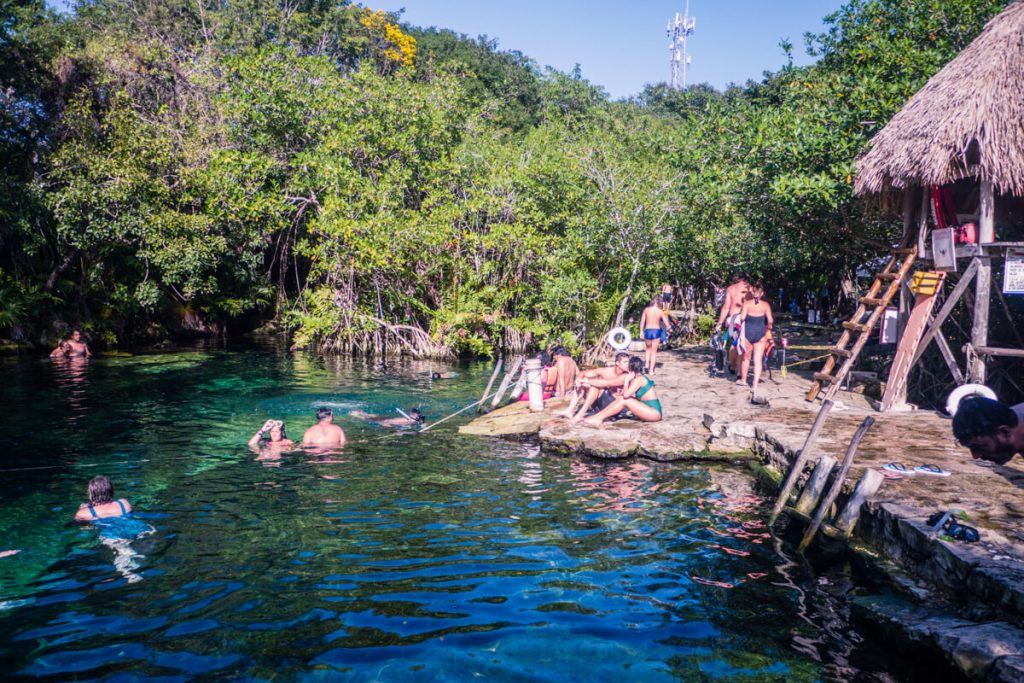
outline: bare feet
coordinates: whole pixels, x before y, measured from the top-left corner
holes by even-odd
[[[599,427],[603,426],[603,421],[597,420],[592,417],[591,418],[587,418],[583,420],[583,424],[593,427]]]
[[[734,382],[736,386],[746,386],[746,382],[742,379],[738,379]]]

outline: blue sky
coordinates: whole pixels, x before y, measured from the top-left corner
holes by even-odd
[[[521,51],[540,64],[568,72],[579,62],[584,77],[601,86],[615,99],[637,94],[645,84],[669,81],[669,57],[666,25],[677,11],[683,13],[685,0],[626,2],[567,0],[469,1],[461,0],[369,0],[364,6],[395,12],[404,7],[403,20],[417,26],[445,28],[474,37],[484,34],[499,41],[499,49]],[[690,0],[690,14],[696,18],[696,33],[689,38],[688,51],[693,58],[686,82],[708,82],[720,89],[732,82],[743,83],[749,78],[760,79],[764,70],[778,70],[785,61],[778,42],[785,37],[794,42],[794,62],[800,65],[813,61],[803,52],[803,33],[823,30],[822,19],[842,6],[842,0]]]

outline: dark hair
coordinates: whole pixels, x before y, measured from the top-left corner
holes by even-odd
[[[737,271],[733,276],[731,280],[732,284],[736,284],[742,281],[747,281],[748,279],[746,273],[742,271]]]
[[[95,505],[104,504],[112,502],[114,493],[112,483],[108,477],[104,475],[98,475],[90,480],[87,491],[90,505]]]
[[[572,357],[568,351],[563,345],[557,345],[552,348],[550,352],[552,357],[556,357],[561,356]]]
[[[319,422],[333,415],[332,411],[329,407],[323,406],[318,408],[316,412],[316,417]]]
[[[629,371],[638,374],[642,374],[644,370],[644,360],[637,356],[631,356],[629,363]]]
[[[995,434],[1001,426],[1006,426],[1012,428],[1018,424],[1018,416],[1009,406],[999,401],[980,396],[968,396],[961,401],[953,418],[952,427],[955,438],[963,444],[969,443],[972,439],[978,436],[990,436]]]
[[[432,379],[436,380],[441,378],[441,374],[438,372],[432,372],[431,375],[431,379]]]
[[[764,285],[762,279],[754,279],[748,282],[751,289],[759,289],[764,291]]]
[[[542,351],[538,356],[542,367],[547,367],[552,365],[552,359],[550,355],[546,351]]]
[[[425,418],[424,414],[417,408],[412,408],[408,414],[410,418],[417,422],[424,422]]]
[[[624,351],[617,352],[614,358],[614,362],[616,363],[624,357],[629,358],[632,356],[628,353]]]
[[[283,421],[279,421],[280,423],[281,439],[283,440],[287,439],[286,429],[285,428],[285,424]],[[268,432],[268,436],[269,438],[269,434]]]

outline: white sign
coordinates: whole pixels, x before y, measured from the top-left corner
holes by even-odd
[[[890,307],[885,310],[879,337],[879,344],[892,344],[897,341],[898,331],[898,309],[894,307]]]
[[[1024,249],[1016,248],[1008,248],[1004,265],[1003,292],[1009,294],[1024,294]]]
[[[934,265],[936,270],[956,272],[956,262],[954,232],[953,228],[932,230],[932,248]]]

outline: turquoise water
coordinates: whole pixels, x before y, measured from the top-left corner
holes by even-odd
[[[714,470],[687,464],[603,463],[540,455],[532,445],[461,437],[453,433],[459,418],[425,434],[390,431],[345,415],[350,409],[390,415],[417,404],[434,420],[477,398],[490,372],[487,364],[444,366],[395,361],[389,368],[297,355],[266,345],[108,358],[70,367],[43,359],[0,359],[3,458],[0,550],[20,551],[0,559],[0,663],[5,674],[64,680],[126,680],[140,676],[192,679],[423,681],[483,679],[512,681],[677,680],[807,681],[847,678],[866,655],[857,634],[837,620],[814,578],[790,560],[762,526],[763,508],[755,498],[719,492]],[[291,438],[299,438],[317,405],[329,404],[353,443],[334,455],[287,454],[279,460],[257,460],[244,443],[267,417],[285,419]],[[70,523],[91,476],[106,473],[153,531],[124,551],[104,543],[94,528]],[[458,370],[459,378],[431,383],[429,369]]]

